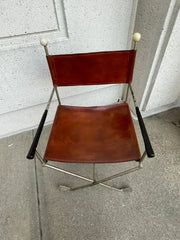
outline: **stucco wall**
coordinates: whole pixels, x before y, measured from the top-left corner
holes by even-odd
[[[88,52],[124,49],[129,49],[131,45],[132,32],[141,32],[142,38],[138,45],[138,49],[135,67],[133,86],[137,97],[137,101],[141,109],[144,116],[153,114],[175,106],[180,103],[179,96],[179,42],[178,40],[180,36],[179,27],[180,22],[178,12],[180,3],[179,0],[153,0],[149,1],[143,0],[131,0],[127,1],[119,0],[81,0],[77,1],[71,0],[57,0],[31,1],[19,0],[15,2],[11,0],[1,2],[1,8],[2,12],[0,24],[1,29],[0,36],[0,75],[1,79],[0,86],[0,137],[2,137],[36,127],[38,123],[49,96],[52,87],[50,74],[48,69],[44,51],[39,42],[40,38],[45,38],[49,40],[49,54],[56,54]],[[122,88],[116,85],[112,86],[104,85],[100,86],[78,87],[66,87],[59,89],[63,104],[78,105],[98,105],[112,103],[116,101],[118,97],[122,95]],[[48,116],[47,123],[52,122],[57,102],[54,97],[51,110]]]
[[[80,0],[76,1],[72,0],[66,0],[24,1],[15,1],[9,0],[1,2],[1,7],[3,11],[2,20],[0,24],[2,30],[0,34],[0,67],[1,81],[0,85],[1,89],[0,94],[0,122],[1,128],[0,133],[0,137],[4,136],[35,127],[38,123],[41,115],[49,96],[52,86],[49,72],[43,48],[39,44],[40,37],[49,39],[49,54],[66,53],[88,52],[109,50],[126,49],[130,44],[130,36],[132,35],[134,20],[133,16],[136,8],[136,1],[110,0]],[[121,93],[121,89],[116,86],[93,86],[89,87],[84,87],[62,88],[60,91],[64,104],[73,104],[82,105],[82,101],[79,97],[80,93],[86,104],[103,104],[114,102]],[[53,121],[53,113],[49,113],[48,122]],[[55,108],[56,100],[54,99],[52,110]],[[97,93],[99,87],[101,91]],[[73,96],[72,100],[69,96]]]
[[[152,92],[147,105],[146,110],[152,110],[159,107],[172,104],[176,104],[180,98],[180,43],[179,39],[180,35],[180,13],[179,13],[172,31],[166,50],[155,82]]]
[[[145,0],[139,0],[138,3],[136,18],[135,25],[135,32],[140,32],[142,35],[141,41],[138,43],[137,50],[137,58],[135,66],[134,79],[133,86],[137,97],[137,101],[140,106],[141,104],[142,98],[147,84],[149,75],[154,59],[157,48],[162,31],[164,23],[169,7],[171,0],[153,0],[149,1]]]
[[[135,27],[135,31],[139,31],[142,35],[142,40],[138,43],[137,60],[135,66],[135,70],[133,86],[137,97],[137,101],[143,115],[144,116],[148,116],[178,106],[180,97],[179,88],[179,62],[179,40],[180,36],[179,25],[179,16],[180,0],[155,0],[149,1],[143,0],[139,0],[138,3]],[[130,104],[132,107],[132,112],[134,109],[132,100],[129,100]]]

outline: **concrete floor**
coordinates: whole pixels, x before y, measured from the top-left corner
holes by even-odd
[[[0,239],[3,240],[73,240],[176,240],[180,240],[180,131],[179,127],[180,113],[180,109],[174,109],[167,112],[145,119],[146,124],[157,157],[153,159],[145,159],[143,169],[112,181],[111,184],[119,187],[125,184],[131,185],[132,191],[126,192],[118,192],[97,186],[73,192],[60,192],[58,188],[59,183],[73,186],[84,183],[84,181],[56,172],[50,169],[42,168],[38,161],[29,161],[25,159],[26,154],[33,138],[34,131],[27,132],[0,140],[0,188],[1,192],[0,199]],[[122,163],[124,164],[99,165],[97,169],[97,178],[104,177],[135,165],[132,163]],[[83,165],[59,163],[59,166],[87,176],[92,176],[92,165]],[[38,150],[42,153],[51,127],[46,127]],[[138,136],[140,132],[136,121]]]

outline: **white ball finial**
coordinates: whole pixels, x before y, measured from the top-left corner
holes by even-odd
[[[141,38],[141,34],[139,33],[134,33],[133,35],[133,39],[135,42],[139,42]]]
[[[48,41],[47,39],[46,39],[41,39],[40,41],[41,45],[45,47],[46,45],[47,47]]]

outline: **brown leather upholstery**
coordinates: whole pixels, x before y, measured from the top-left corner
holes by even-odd
[[[108,84],[126,83],[130,83],[132,81],[132,77],[133,71],[136,52],[135,50],[129,50],[125,51],[101,52],[95,53],[81,54],[59,55],[47,56],[47,58],[52,77],[53,83],[56,86],[62,86],[85,85]]]
[[[107,163],[128,161],[140,159],[140,153],[134,128],[128,105],[129,104],[124,103],[122,104],[118,104],[106,106],[94,107],[86,107],[58,106],[54,122],[45,153],[44,159],[48,161],[50,160],[54,161],[67,162],[94,163]]]

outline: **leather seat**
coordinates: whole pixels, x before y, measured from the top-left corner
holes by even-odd
[[[117,104],[105,106],[91,107],[79,107],[62,105],[58,106],[53,125],[47,146],[44,157],[44,160],[49,161],[70,162],[89,163],[106,163],[121,162],[135,160],[139,160],[141,156],[129,108],[127,103],[120,103],[122,104]]]

